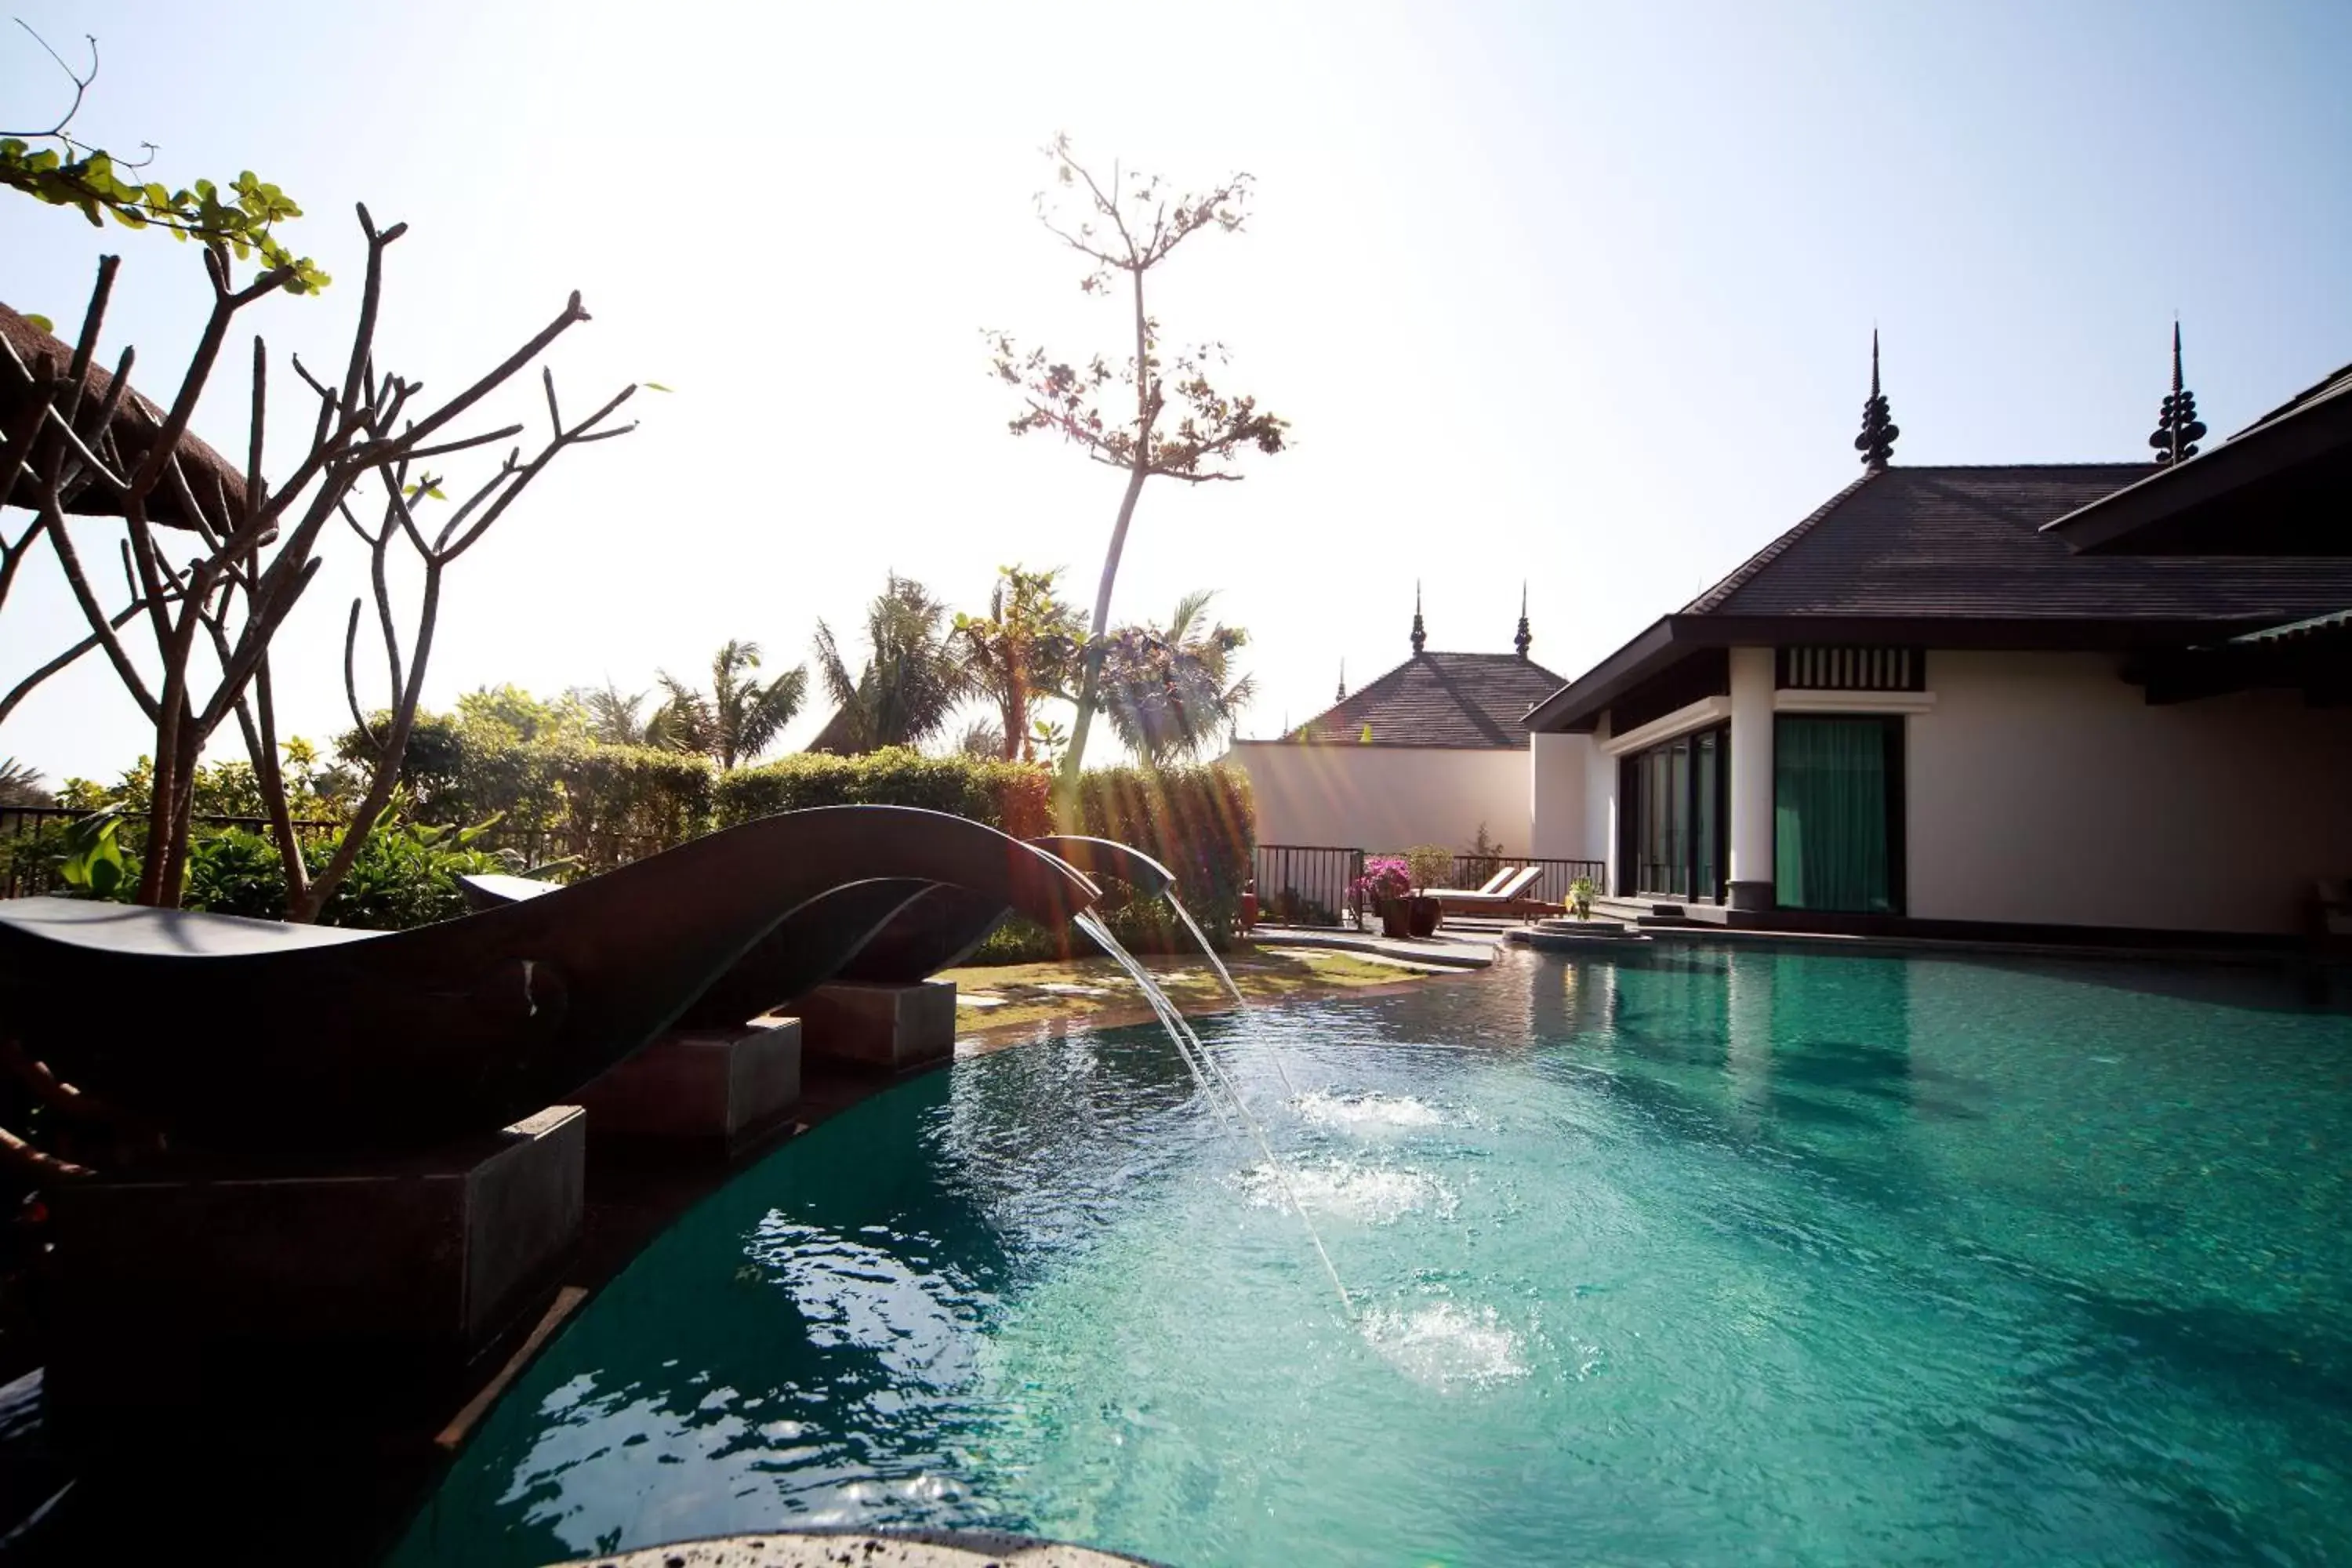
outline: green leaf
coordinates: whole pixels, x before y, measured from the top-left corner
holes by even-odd
[[[41,331],[55,334],[55,325],[49,318],[37,313],[26,312],[23,317],[27,322]]]
[[[666,394],[673,393],[674,388],[660,383],[648,381],[640,384],[647,390]]]

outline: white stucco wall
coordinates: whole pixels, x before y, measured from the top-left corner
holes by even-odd
[[[1507,847],[1528,854],[1530,841],[1530,752],[1527,748],[1465,750],[1366,745],[1305,745],[1284,742],[1237,742],[1223,760],[1248,773],[1255,800],[1257,838],[1260,843],[1352,847],[1381,851],[1429,843],[1458,849],[1470,842],[1481,823]]]
[[[1623,891],[1615,886],[1616,847],[1620,836],[1617,793],[1620,773],[1618,759],[1606,751],[1611,731],[1608,716],[1604,715],[1587,752],[1586,819],[1584,837],[1588,848],[1576,858],[1601,860],[1610,870],[1602,884],[1612,892]]]
[[[1591,847],[1588,793],[1591,781],[1591,761],[1595,749],[1591,735],[1540,732],[1533,736],[1528,773],[1531,820],[1528,852],[1541,858],[1601,858],[1600,853]]]
[[[2294,692],[2256,692],[2156,708],[2117,677],[2118,659],[2104,655],[1937,652],[1927,656],[1933,710],[1909,718],[1907,759],[1908,912],[1916,918],[2068,923],[2258,932],[2301,931],[2313,878],[2352,876],[2352,711],[2306,709]]]

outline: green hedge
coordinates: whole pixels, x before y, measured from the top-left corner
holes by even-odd
[[[1245,774],[1217,763],[1151,770],[1127,766],[1083,773],[1076,799],[1056,811],[1056,830],[1109,838],[1129,845],[1166,865],[1175,876],[1177,895],[1216,948],[1227,950],[1239,936],[1240,898],[1252,875],[1255,845],[1254,809]],[[1132,952],[1181,954],[1196,952],[1198,946],[1162,900],[1134,901],[1114,886],[1101,907],[1107,923],[1121,944]],[[1021,919],[1006,922],[974,958],[978,963],[1031,962],[1067,955],[1058,935]]]
[[[1238,936],[1240,896],[1252,873],[1255,824],[1245,775],[1219,765],[1096,770],[1083,774],[1075,802],[1055,803],[1051,770],[1035,764],[891,750],[854,757],[801,753],[761,766],[721,773],[699,757],[567,741],[483,744],[448,722],[421,726],[404,771],[413,824],[374,837],[324,916],[331,923],[377,926],[421,923],[461,911],[454,879],[460,870],[505,869],[572,853],[592,872],[705,833],[785,811],[848,804],[905,805],[965,816],[1022,838],[1056,830],[1118,839],[1159,859],[1176,874],[1178,896],[1221,949]],[[187,901],[193,907],[270,918],[284,911],[275,849],[260,835],[204,832],[194,846]],[[1101,910],[1120,942],[1136,952],[1184,953],[1195,946],[1162,901],[1136,902],[1114,886]],[[1016,920],[991,938],[979,961],[1009,963],[1066,955],[1062,937]],[[496,816],[498,825],[480,835],[454,829]],[[25,858],[55,856],[47,835]],[[325,840],[305,850],[322,865]]]
[[[907,748],[891,748],[855,757],[801,752],[771,763],[722,773],[713,789],[716,826],[727,826],[788,811],[844,805],[887,805],[924,808],[965,816],[1022,837],[1048,831],[1050,773],[1043,765],[956,756],[929,756]]]
[[[586,871],[598,871],[709,831],[718,771],[707,758],[652,748],[604,745],[575,738],[511,741],[443,715],[420,715],[403,759],[401,780],[415,819],[455,826],[500,819],[493,840],[537,861],[576,856]],[[347,758],[364,754],[355,736],[345,736],[341,750]]]

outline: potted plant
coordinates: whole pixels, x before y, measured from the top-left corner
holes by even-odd
[[[1423,939],[1432,935],[1441,924],[1443,910],[1437,898],[1423,896],[1428,889],[1454,886],[1454,853],[1437,845],[1422,845],[1408,848],[1404,852],[1414,892],[1407,900],[1408,931],[1412,938]]]
[[[1568,900],[1570,913],[1579,921],[1589,921],[1591,916],[1591,904],[1598,889],[1591,878],[1580,876],[1571,882],[1568,889]]]
[[[1369,857],[1362,873],[1351,883],[1351,891],[1362,906],[1378,913],[1385,935],[1401,938],[1410,935],[1409,899],[1412,889],[1410,868],[1404,858],[1393,856]]]

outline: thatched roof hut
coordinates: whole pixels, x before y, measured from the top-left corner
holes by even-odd
[[[47,356],[60,373],[71,364],[73,348],[4,304],[0,304],[0,338],[8,352],[0,353],[0,425],[12,425],[35,395],[32,378],[42,357]],[[180,459],[190,485],[208,510],[215,506],[215,488],[226,497],[231,515],[242,514],[246,495],[243,470],[191,432],[179,440]],[[163,411],[135,391],[127,391],[115,415],[111,432],[116,450],[126,462],[152,444],[164,418]],[[122,516],[122,498],[105,485],[92,483],[82,486],[65,504],[68,513],[89,516]],[[150,522],[192,528],[177,492],[167,483],[148,497],[147,514]],[[94,361],[84,376],[83,406],[86,410],[105,400],[113,377]],[[29,508],[37,504],[35,481],[20,472],[4,504]]]
[[[808,752],[847,756],[858,754],[854,717],[846,707],[837,707],[828,721],[804,749]]]

